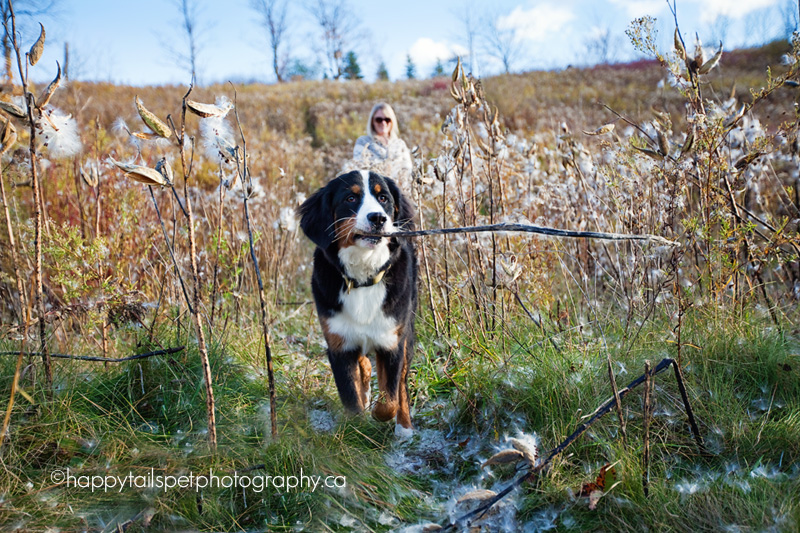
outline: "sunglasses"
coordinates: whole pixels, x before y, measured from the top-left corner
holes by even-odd
[[[376,117],[373,119],[375,123],[381,124],[379,123],[383,122],[387,124],[389,124],[393,121],[389,118],[381,117]]]

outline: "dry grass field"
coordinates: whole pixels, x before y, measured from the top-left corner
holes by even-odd
[[[640,33],[638,45],[655,59],[625,64],[474,79],[457,69],[453,78],[370,83],[329,81],[193,88],[187,99],[217,106],[216,116],[201,117],[183,109],[188,87],[133,87],[63,81],[46,106],[41,104],[46,87],[28,87],[39,103],[27,112],[22,86],[5,87],[0,99],[20,106],[22,118],[7,110],[3,141],[4,216],[0,217],[0,399],[6,414],[0,451],[0,529],[11,531],[434,531],[439,525],[465,531],[795,531],[800,525],[800,353],[797,304],[800,294],[798,48],[786,43],[724,53],[715,68],[702,69],[715,50],[690,66],[670,50],[656,56]],[[337,397],[310,294],[312,245],[299,231],[293,209],[345,166],[374,102],[391,102],[414,158],[418,227],[435,228],[514,223],[571,230],[656,235],[676,244],[549,238],[519,233],[474,233],[416,239],[421,271],[417,348],[410,379],[414,437],[396,438],[392,426],[344,414]],[[640,386],[550,461],[544,459],[613,394],[611,375],[620,390],[664,358],[676,359],[704,445],[695,442],[673,370],[655,376],[649,408]],[[534,467],[538,472],[468,525],[458,519]],[[248,479],[234,486],[211,482],[236,476]],[[311,475],[334,484],[311,488]],[[136,98],[160,123],[137,111]],[[111,362],[156,350],[158,355]]]

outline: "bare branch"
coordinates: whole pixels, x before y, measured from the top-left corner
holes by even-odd
[[[282,46],[286,41],[288,4],[287,0],[250,0],[250,7],[259,15],[261,28],[266,34],[268,39],[272,57],[273,71],[278,82],[283,82],[289,60],[288,52],[282,52]]]

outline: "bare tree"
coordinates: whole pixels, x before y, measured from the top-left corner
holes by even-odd
[[[3,23],[3,37],[2,41],[4,62],[4,78],[7,83],[11,83],[14,77],[13,54],[14,53],[11,32],[10,19],[12,3],[16,20],[17,29],[25,33],[30,33],[29,26],[35,23],[37,18],[44,17],[54,18],[58,0],[13,0],[0,0],[0,13]]]
[[[278,82],[283,82],[289,61],[288,53],[280,51],[286,39],[288,0],[250,0],[250,5],[260,18],[260,25],[267,35],[272,55],[273,69]]]
[[[461,36],[466,42],[469,56],[468,58],[469,72],[478,77],[477,66],[476,45],[479,37],[478,32],[479,18],[476,14],[477,10],[473,0],[464,0],[461,6],[456,13],[462,24],[461,28],[462,32]]]
[[[616,35],[607,27],[596,27],[593,34],[585,40],[585,44],[587,57],[587,62],[591,64],[609,64],[615,62],[618,58],[618,53],[623,41],[620,37]]]
[[[322,33],[322,53],[328,66],[328,73],[332,79],[338,79],[342,76],[344,69],[346,52],[353,49],[354,45],[365,38],[365,34],[361,27],[361,22],[352,10],[346,0],[313,0],[307,6],[308,11],[313,17]]]
[[[524,49],[521,41],[518,37],[515,28],[503,27],[499,14],[487,15],[484,19],[493,21],[485,28],[482,36],[484,50],[486,55],[501,62],[505,73],[507,74],[511,72],[515,63],[519,60],[520,56]]]
[[[202,47],[199,40],[200,31],[199,24],[199,5],[198,0],[172,0],[172,5],[178,9],[180,16],[179,24],[182,41],[178,47],[167,45],[170,52],[178,66],[188,72],[191,76],[193,80],[197,80],[198,70],[198,57]]]

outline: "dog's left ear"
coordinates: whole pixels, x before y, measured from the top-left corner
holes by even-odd
[[[330,197],[330,191],[328,185],[318,190],[301,205],[297,209],[297,213],[300,217],[300,227],[310,240],[323,249],[327,249],[335,240],[334,220]]]
[[[412,231],[415,229],[414,218],[415,212],[413,204],[410,201],[402,192],[394,180],[390,178],[386,178],[385,180],[394,201],[394,225],[408,231]]]

